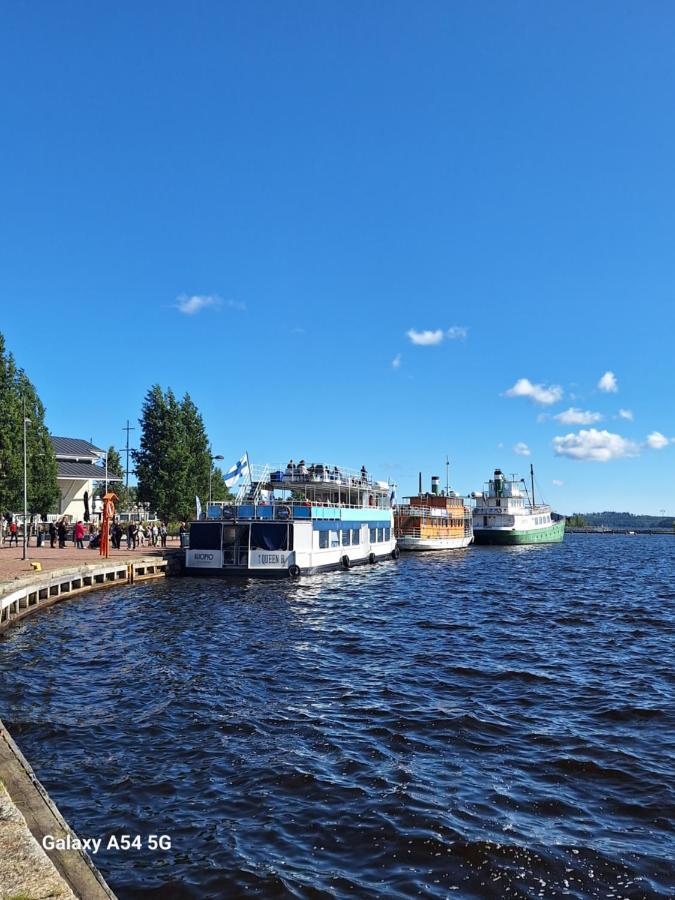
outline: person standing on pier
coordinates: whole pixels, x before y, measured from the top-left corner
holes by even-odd
[[[74,537],[76,548],[80,549],[84,549],[83,539],[85,532],[84,526],[82,522],[78,521],[74,528]]]

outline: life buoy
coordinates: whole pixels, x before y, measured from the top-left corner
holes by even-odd
[[[344,569],[350,569],[352,564],[350,559],[347,555],[343,555],[341,559],[341,564]]]
[[[371,565],[376,563],[376,555],[372,552],[371,552],[368,557],[368,561]]]
[[[234,513],[232,509],[227,507],[223,507],[221,513],[221,517],[225,520],[229,520],[234,517]]]
[[[291,516],[291,508],[286,505],[277,508],[277,518],[282,519],[289,519]]]
[[[400,555],[400,551],[397,545],[391,552],[391,555],[392,559],[396,560],[398,559]]]
[[[294,564],[289,567],[288,571],[291,578],[296,578],[300,576],[301,572],[300,567]]]

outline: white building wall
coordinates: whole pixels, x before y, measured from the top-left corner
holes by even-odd
[[[69,515],[73,521],[83,520],[84,514],[84,492],[89,491],[89,505],[90,513],[92,512],[93,492],[93,481],[89,480],[73,479],[69,480],[63,479],[59,479],[59,486],[61,491],[61,495],[59,507],[59,515]]]

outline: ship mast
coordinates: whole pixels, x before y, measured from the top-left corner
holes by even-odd
[[[449,496],[449,459],[447,455],[446,454],[446,459],[445,463],[446,469],[446,497]]]
[[[532,506],[534,509],[535,504],[534,481],[534,477],[533,464],[530,465],[531,483],[531,491],[532,489],[531,500]]]

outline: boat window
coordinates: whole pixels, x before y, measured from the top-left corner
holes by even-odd
[[[336,531],[330,531],[330,539],[331,547],[338,547],[340,542],[339,541],[339,533]]]
[[[351,530],[342,530],[342,542],[343,546],[349,546],[351,542]]]
[[[352,529],[351,536],[352,544],[357,546],[360,542],[360,530],[357,528]]]
[[[378,528],[377,531],[377,540],[378,542],[382,542],[384,538],[384,529],[382,528]]]
[[[190,529],[190,549],[217,550],[221,550],[221,539],[222,525],[213,523],[193,523]]]
[[[387,526],[384,530],[384,539],[385,541],[389,541],[391,536],[391,529]]]
[[[369,532],[370,537],[369,538],[371,543],[375,543],[377,539],[377,531],[375,528],[371,528],[370,527]]]
[[[258,522],[251,524],[251,538],[250,543],[251,549],[257,549],[271,551],[288,549],[288,526],[285,524],[272,524]]]
[[[319,549],[327,549],[329,546],[329,531],[318,531],[319,537]]]

